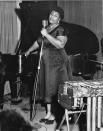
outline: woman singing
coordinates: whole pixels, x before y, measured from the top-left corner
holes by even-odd
[[[39,78],[39,86],[41,99],[42,99],[45,101],[47,109],[46,116],[40,120],[40,122],[44,122],[46,124],[52,124],[54,121],[56,119],[54,114],[53,114],[55,106],[54,105],[54,101],[56,101],[58,100],[54,98],[56,98],[59,86],[61,84],[66,81],[68,81],[67,65],[68,61],[68,57],[65,51],[64,47],[67,41],[67,36],[65,30],[61,25],[60,22],[62,18],[63,20],[64,14],[63,10],[59,7],[56,7],[52,9],[49,16],[49,24],[47,28],[43,28],[41,31],[41,33],[43,37],[43,43],[41,60]],[[42,38],[38,38],[38,39],[33,45],[26,53],[25,55],[28,56],[30,52],[38,48],[41,44],[40,39]]]

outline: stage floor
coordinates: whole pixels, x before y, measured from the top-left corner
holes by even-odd
[[[33,111],[33,120],[31,121],[33,125],[37,127],[38,129],[38,131],[55,131],[56,123],[55,121],[54,123],[50,125],[42,124],[39,122],[40,119],[44,117],[46,112],[45,113],[45,109],[43,105],[42,107],[41,104],[37,104],[35,105],[36,109],[37,110]],[[7,109],[13,109],[18,108],[22,109],[23,113],[24,113],[26,118],[30,120],[30,109],[29,98],[23,98],[22,102],[16,105],[12,104],[11,105],[10,97],[11,96],[7,95],[3,98],[5,98],[5,103],[3,108],[4,110]],[[79,130],[79,126],[77,123],[74,127],[74,123],[72,123],[71,125],[70,123],[70,128],[71,130],[69,131],[81,131]],[[67,131],[66,123],[65,125],[64,123],[61,129],[63,131]]]

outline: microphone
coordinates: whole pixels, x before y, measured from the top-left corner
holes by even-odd
[[[48,21],[46,20],[42,20],[42,24],[43,28],[46,28],[48,25]]]

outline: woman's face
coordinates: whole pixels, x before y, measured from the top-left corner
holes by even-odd
[[[52,11],[49,16],[49,22],[52,24],[58,24],[60,20],[60,16],[58,12],[54,11]]]

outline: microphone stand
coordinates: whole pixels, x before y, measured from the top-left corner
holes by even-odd
[[[42,43],[41,43],[40,53],[39,53],[39,62],[38,62],[38,68],[37,68],[36,76],[34,82],[33,94],[31,95],[31,99],[30,102],[31,102],[31,105],[30,105],[30,120],[33,120],[34,117],[35,117],[36,111],[35,111],[35,105],[36,105],[36,93],[37,93],[37,84],[38,84],[39,71],[40,72],[41,57],[42,57],[42,53],[43,53],[44,36],[42,36]],[[43,28],[46,28],[47,25],[48,23],[47,23],[47,20],[44,20],[42,21]],[[35,112],[34,112],[35,111]]]
[[[32,94],[31,98],[30,102],[31,100],[30,104],[31,102],[30,107],[30,120],[32,121],[34,118],[36,114],[36,107],[35,109],[36,102],[36,98],[37,88],[38,80],[40,69],[41,60],[43,47],[44,39],[44,37],[42,37],[42,41],[40,50],[39,59],[37,70],[36,75],[34,82],[33,94]]]

